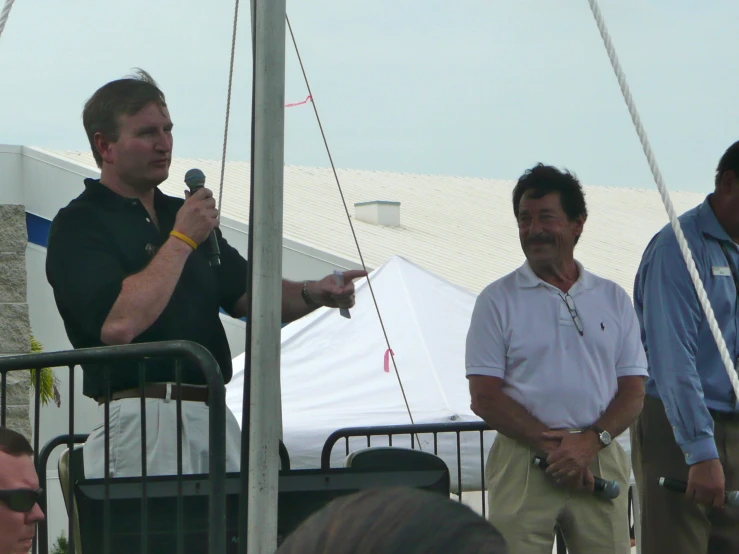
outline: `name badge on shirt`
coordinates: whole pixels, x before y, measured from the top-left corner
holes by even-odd
[[[729,267],[727,266],[712,266],[712,274],[715,276],[728,276],[730,277],[732,275]]]

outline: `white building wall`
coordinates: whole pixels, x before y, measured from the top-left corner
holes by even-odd
[[[24,198],[22,186],[21,169],[22,147],[18,146],[10,146],[0,145],[0,205],[7,204],[12,204],[19,205],[24,204]]]

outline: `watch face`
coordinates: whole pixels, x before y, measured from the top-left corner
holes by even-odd
[[[603,444],[607,446],[611,443],[611,438],[610,434],[606,431],[603,431],[600,435],[600,439]]]

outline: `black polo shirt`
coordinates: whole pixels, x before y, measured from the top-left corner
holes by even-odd
[[[167,196],[156,188],[154,203],[160,229],[150,220],[148,212],[139,200],[121,197],[96,180],[86,179],[84,192],[58,213],[51,226],[48,244],[46,268],[48,280],[54,291],[55,299],[70,341],[75,348],[103,346],[100,336],[103,324],[121,291],[124,278],[143,270],[169,237],[176,215],[185,200]],[[169,303],[156,321],[132,341],[138,343],[171,340],[190,340],[205,346],[217,360],[226,383],[232,376],[231,353],[219,315],[219,307],[230,313],[246,289],[247,263],[216,229],[220,247],[221,267],[209,267],[206,248],[199,248],[188,257]],[[137,362],[118,362],[111,365],[111,391],[135,388],[140,382]],[[83,393],[94,399],[105,392],[102,366],[84,365]],[[174,360],[150,359],[146,361],[147,382],[174,381]],[[182,381],[191,384],[205,384],[200,370],[186,362],[183,366]]]

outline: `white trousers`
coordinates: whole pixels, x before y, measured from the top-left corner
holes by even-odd
[[[137,398],[110,401],[109,421],[110,425],[109,438],[110,444],[109,465],[111,477],[138,477],[142,475],[141,456],[141,400]],[[147,475],[177,475],[177,404],[175,400],[146,399],[146,433]],[[182,401],[182,474],[205,474],[209,472],[209,407],[203,402]],[[89,479],[104,478],[105,442],[104,405],[100,405],[98,409],[100,424],[94,428],[85,444],[83,451],[85,477]],[[241,432],[234,415],[226,407],[226,472],[238,472],[240,465]]]

